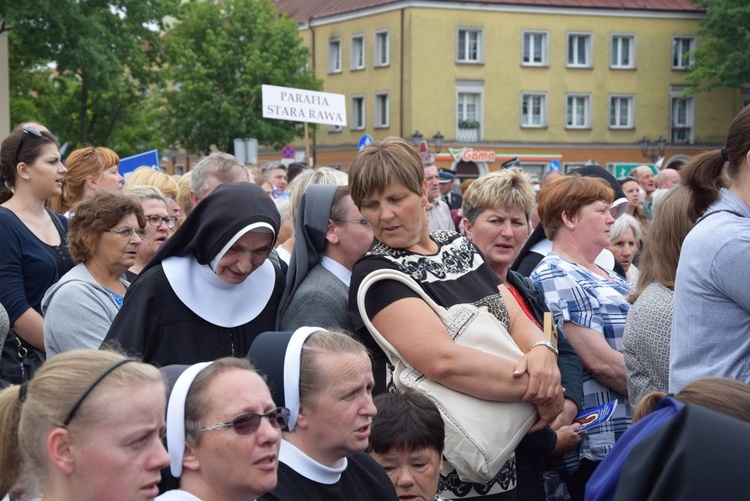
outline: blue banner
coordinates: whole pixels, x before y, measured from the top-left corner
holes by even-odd
[[[128,157],[120,159],[119,173],[127,178],[126,174],[131,172],[138,168],[143,166],[159,170],[160,161],[158,151],[159,150],[156,149],[141,153]]]

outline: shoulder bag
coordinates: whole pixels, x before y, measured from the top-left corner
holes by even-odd
[[[370,273],[362,282],[357,293],[357,304],[359,312],[368,330],[395,368],[392,375],[395,388],[407,387],[422,392],[437,405],[445,425],[445,458],[456,470],[462,482],[485,483],[493,480],[537,418],[535,407],[529,402],[499,402],[480,399],[449,388],[428,379],[419,371],[407,363],[399,353],[376,329],[367,315],[365,307],[365,296],[370,286],[381,280],[395,280],[409,287],[421,297],[440,318],[448,333],[456,344],[473,348],[514,361],[519,361],[523,354],[501,322],[485,308],[477,307],[471,304],[459,304],[446,309],[435,303],[412,278],[403,273],[388,269],[382,269]]]

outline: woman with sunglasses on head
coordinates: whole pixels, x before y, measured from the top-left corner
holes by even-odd
[[[56,213],[68,215],[75,204],[96,191],[101,190],[112,192],[119,192],[122,188],[124,179],[119,173],[119,156],[109,148],[89,146],[75,150],[66,158],[66,165],[67,171],[64,177],[62,193],[50,201],[50,206]]]
[[[125,272],[126,280],[132,282],[153,257],[161,246],[171,235],[177,223],[177,218],[169,213],[166,199],[157,187],[140,185],[125,188],[124,193],[139,200],[147,223],[145,227],[146,233],[137,252],[135,263]]]
[[[167,444],[171,459],[170,471],[179,481],[179,489],[168,491],[156,499],[162,501],[236,500],[241,501],[253,500],[276,487],[279,446],[281,441],[281,430],[288,422],[289,410],[275,405],[265,382],[246,359],[227,357],[211,362],[203,362],[187,367],[177,378],[170,395],[167,411]],[[181,366],[168,366],[163,369],[170,375]]]
[[[74,350],[55,357],[46,362],[29,382],[4,389],[0,396],[0,496],[19,489],[44,500],[111,501],[151,500],[157,496],[161,469],[169,465],[169,457],[160,440],[165,428],[164,417],[166,402],[164,382],[158,369],[112,352],[92,350]]]
[[[44,338],[41,304],[45,291],[74,265],[66,247],[67,219],[45,208],[45,201],[61,194],[65,168],[62,164],[56,140],[50,133],[29,126],[14,130],[0,145],[0,226],[3,230],[0,246],[0,300],[8,312],[12,329],[5,341],[0,362],[0,377],[12,383],[19,383],[30,378],[33,369],[43,361]]]
[[[290,415],[280,447],[277,487],[259,499],[270,501],[394,501],[398,498],[386,472],[366,453],[371,425],[376,412],[371,393],[374,384],[369,354],[363,345],[346,334],[313,327],[302,327],[293,332],[270,332],[261,334],[252,345],[248,357],[258,370],[265,373],[275,402],[288,408]]]
[[[122,305],[125,293],[130,284],[123,277],[124,273],[135,261],[137,252],[145,235],[143,228],[146,223],[139,202],[131,197],[105,191],[98,191],[72,207],[76,215],[70,220],[69,249],[72,256],[79,263],[48,290],[43,299],[45,348],[48,356],[79,348],[98,349],[113,320]]]

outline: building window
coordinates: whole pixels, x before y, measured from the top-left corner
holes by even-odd
[[[385,128],[389,127],[389,93],[379,93],[375,94],[374,113],[374,128]]]
[[[593,66],[592,49],[592,35],[589,33],[568,33],[567,62],[567,67],[585,68],[589,68]]]
[[[609,127],[613,129],[632,129],[634,126],[633,111],[634,113],[634,96],[630,95],[610,95],[610,116]]]
[[[546,127],[547,123],[547,95],[544,93],[522,93],[521,100],[521,127],[530,128],[537,128]]]
[[[566,97],[566,128],[575,129],[586,129],[591,128],[590,121],[590,107],[591,99],[589,94],[568,94]]]
[[[479,63],[483,62],[482,37],[482,29],[472,28],[459,28],[457,38],[457,61],[463,63]]]
[[[353,96],[351,100],[351,114],[352,112],[351,121],[351,130],[360,130],[365,128],[365,100],[364,96]]]
[[[458,141],[475,142],[480,140],[481,118],[480,112],[481,108],[481,94],[473,92],[461,92],[459,91],[457,95],[457,109],[456,113],[457,119],[457,134],[456,136]]]
[[[631,69],[635,68],[635,35],[613,34],[611,38],[611,46],[610,67],[616,69]]]
[[[334,40],[329,40],[328,51],[328,73],[340,73],[342,70],[342,62],[341,39],[336,39]]]
[[[522,65],[527,66],[548,66],[548,33],[536,31],[524,31],[522,45]]]
[[[672,144],[692,144],[694,140],[694,98],[691,96],[683,97],[684,86],[674,86],[670,92],[671,105],[670,108],[670,139]]]
[[[353,70],[360,70],[365,68],[365,40],[363,35],[352,36],[351,40],[350,69]]]
[[[692,63],[690,52],[695,50],[695,38],[693,37],[675,36],[672,40],[672,68],[676,70],[688,70]]]
[[[375,66],[381,67],[389,65],[389,31],[381,31],[375,33],[375,42],[374,46],[375,54]]]

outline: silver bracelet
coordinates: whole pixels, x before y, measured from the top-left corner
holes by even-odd
[[[530,349],[532,349],[538,346],[544,346],[551,350],[555,355],[559,355],[558,349],[557,348],[554,344],[549,341],[537,341],[532,344],[532,345]]]

